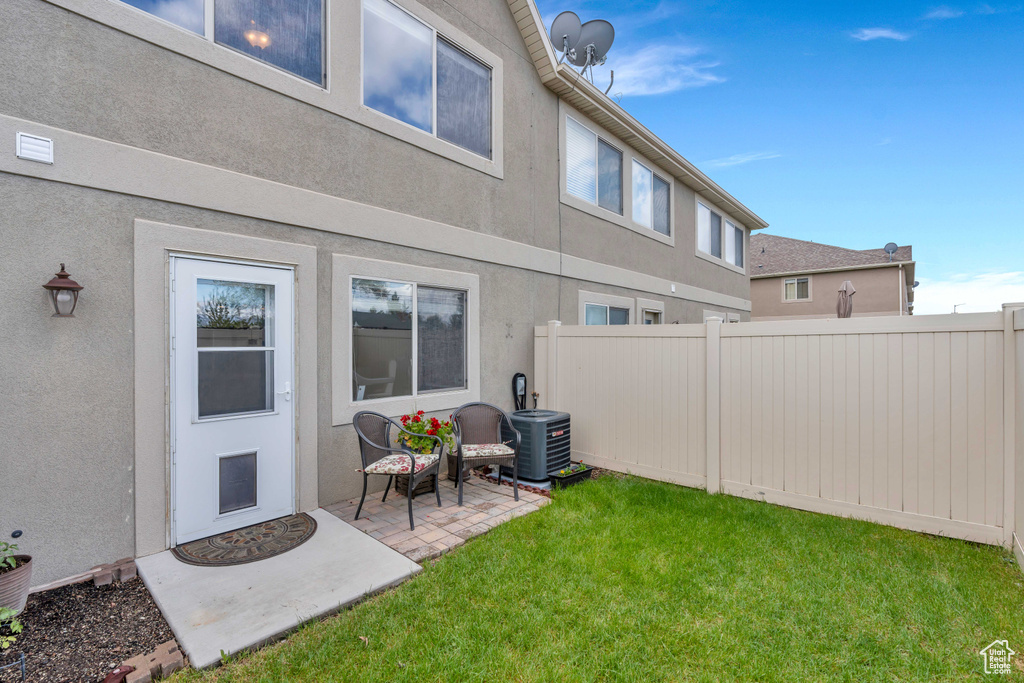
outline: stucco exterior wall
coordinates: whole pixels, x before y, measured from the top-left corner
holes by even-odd
[[[899,267],[885,267],[846,271],[824,272],[803,275],[757,278],[751,279],[751,319],[758,320],[834,317],[839,289],[844,281],[850,280],[856,291],[854,298],[854,316],[899,315],[901,306],[901,289],[903,282]],[[810,279],[810,300],[784,301],[784,281],[793,277]]]
[[[670,293],[669,282],[731,297],[739,305],[713,307],[748,317],[749,278],[694,256],[694,192],[681,183],[674,184],[676,246],[668,246],[559,202],[558,100],[539,80],[506,3],[424,0],[423,5],[498,54],[503,61],[503,176],[494,177],[338,115],[133,36],[45,0],[7,0],[0,5],[0,67],[0,115],[0,130],[49,125],[58,131],[54,166],[14,160],[12,139],[0,147],[0,243],[5,245],[0,272],[0,383],[0,538],[22,529],[21,548],[38,559],[32,583],[39,585],[136,552],[134,343],[135,337],[133,227],[138,219],[311,246],[317,250],[317,415],[319,504],[326,505],[359,494],[358,451],[352,427],[332,424],[332,256],[340,253],[479,275],[481,399],[511,409],[509,382],[514,372],[533,373],[533,327],[553,318],[576,324],[579,289],[665,302],[665,322],[699,322],[709,304]],[[443,242],[421,250],[363,228],[367,213],[358,206],[393,210],[395,219],[373,218],[388,229],[410,216],[437,222],[439,236],[463,230],[532,247],[512,266],[493,242],[476,251]],[[42,286],[63,262],[85,287],[74,319],[53,319]],[[587,279],[559,275],[560,252],[586,260]],[[248,206],[267,202],[253,178],[279,183],[283,203],[249,211]],[[332,197],[357,203],[298,218],[313,202],[327,206]],[[187,184],[200,170],[218,179],[203,192]],[[174,199],[154,197],[149,186],[182,190]],[[111,168],[139,182],[108,183]],[[181,166],[180,159],[206,166]]]

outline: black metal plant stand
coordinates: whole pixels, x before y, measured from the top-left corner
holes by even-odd
[[[25,653],[21,652],[19,658],[19,659],[9,664],[0,666],[0,671],[10,668],[16,667],[20,667],[21,676],[21,680],[25,682],[26,678]]]

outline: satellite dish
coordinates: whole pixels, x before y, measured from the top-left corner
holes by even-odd
[[[613,26],[606,20],[592,20],[583,24],[579,40],[576,46],[576,57],[572,62],[577,66],[585,67],[597,64],[603,64],[614,40],[615,32]]]
[[[606,20],[591,20],[582,25],[579,18],[574,12],[566,11],[559,14],[552,23],[550,31],[551,42],[556,51],[562,53],[559,64],[565,60],[580,68],[583,75],[590,69],[589,79],[593,82],[593,66],[604,64],[615,37],[614,27]]]
[[[889,260],[891,263],[893,255],[898,249],[898,245],[894,242],[890,242],[885,245],[884,250],[889,256]]]
[[[579,17],[573,11],[566,11],[559,14],[551,25],[550,34],[552,45],[558,51],[564,53],[562,59],[573,57],[575,48],[580,39],[582,27]]]

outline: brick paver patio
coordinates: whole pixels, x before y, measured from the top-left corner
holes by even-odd
[[[383,504],[380,500],[382,493],[368,494],[359,520],[354,520],[359,498],[324,507],[328,512],[417,562],[428,560],[462,544],[468,539],[486,532],[504,522],[536,510],[550,501],[547,497],[523,490],[519,490],[519,501],[514,501],[512,487],[483,481],[475,476],[464,481],[464,506],[458,507],[457,491],[451,482],[443,478],[440,483],[442,507],[438,507],[433,493],[417,495],[413,502],[413,515],[416,525],[416,529],[410,532],[406,497],[392,490]]]

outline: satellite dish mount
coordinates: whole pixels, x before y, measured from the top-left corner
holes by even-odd
[[[892,262],[894,253],[895,254],[898,249],[898,245],[894,242],[890,242],[885,245],[884,250],[889,256],[889,262]]]

